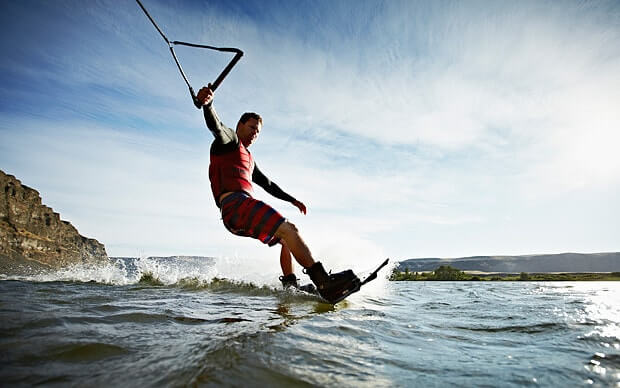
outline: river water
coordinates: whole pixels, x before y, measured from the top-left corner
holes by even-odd
[[[391,282],[380,278],[337,306],[326,305],[313,296],[280,289],[275,282],[224,280],[218,277],[217,260],[178,259],[173,260],[123,259],[103,268],[75,268],[59,272],[0,279],[0,381],[2,386],[140,386],[331,386],[335,387],[486,386],[620,386],[620,283],[608,282]]]

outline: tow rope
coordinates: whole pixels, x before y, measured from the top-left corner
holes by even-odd
[[[215,91],[243,55],[243,51],[239,49],[235,48],[217,47],[177,41],[170,41],[165,35],[159,27],[143,5],[140,0],[136,0],[138,4],[151,22],[168,45],[173,58],[184,80],[187,85],[194,104],[196,108],[201,109],[202,105],[198,100],[194,91],[190,84],[174,51],[174,45],[178,45],[208,49],[224,52],[231,52],[236,53],[234,57],[210,86],[211,90]]]

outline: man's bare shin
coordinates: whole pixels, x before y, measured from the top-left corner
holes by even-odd
[[[291,253],[286,244],[282,239],[281,244],[280,262],[282,271],[284,276],[294,273],[293,265],[292,260]]]
[[[277,230],[275,236],[280,238],[285,241],[286,244],[298,263],[305,268],[311,267],[315,262],[308,247],[300,236],[296,227],[286,220]]]

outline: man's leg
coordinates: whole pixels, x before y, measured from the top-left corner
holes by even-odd
[[[280,262],[282,271],[284,276],[286,276],[294,273],[293,265],[292,260],[291,253],[283,239],[281,243]]]
[[[298,280],[295,274],[294,275],[291,253],[286,244],[284,240],[280,240],[281,247],[280,258],[280,262],[283,274],[284,275],[279,278],[284,288],[299,288]],[[310,292],[312,291],[304,290]]]
[[[293,267],[294,265],[292,261],[291,252],[286,243],[284,239],[281,238],[280,241],[281,245],[280,262],[282,270],[284,275],[280,277],[284,288],[293,287],[309,293],[316,293],[316,288],[311,284],[307,284],[300,287],[298,283],[298,279],[294,273]],[[290,224],[294,229],[294,225]],[[284,227],[289,229],[289,226]],[[299,238],[303,242],[304,241]]]
[[[311,267],[315,262],[308,247],[303,240],[294,224],[293,224],[285,220],[278,228],[275,233],[275,236],[279,238],[285,242],[288,251],[292,253],[296,260],[302,267],[307,268]],[[281,264],[282,262],[282,255],[281,257]],[[282,267],[283,271],[284,267]],[[291,272],[292,274],[292,267]]]
[[[297,261],[301,265],[305,268],[307,272],[319,293],[323,298],[333,303],[336,303],[360,288],[360,281],[351,270],[344,271],[334,274],[328,274],[325,270],[320,262],[315,262],[312,257],[309,249],[299,234],[298,230],[292,223],[285,221],[280,225],[274,235],[285,241],[286,245]]]

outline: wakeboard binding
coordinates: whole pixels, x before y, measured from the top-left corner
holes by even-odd
[[[299,286],[297,278],[294,273],[284,276],[280,276],[279,280],[282,282],[283,288],[287,289],[288,288],[292,288],[300,290],[312,294],[316,293],[316,287],[312,284],[307,284]]]
[[[344,299],[351,294],[360,290],[362,283],[358,277],[354,274],[352,270],[347,270],[333,274],[327,273],[320,262],[316,262],[313,266],[303,270],[308,274],[312,281],[316,286],[316,290],[321,297],[330,303],[334,304]]]

